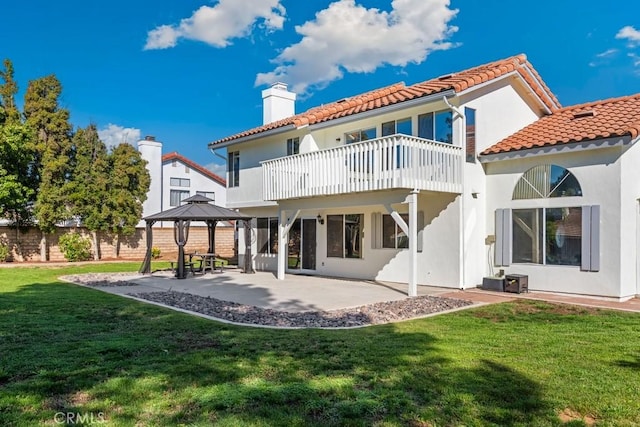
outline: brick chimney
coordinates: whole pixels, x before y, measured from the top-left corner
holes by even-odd
[[[296,94],[288,90],[287,84],[278,82],[271,85],[269,88],[262,91],[263,105],[263,124],[271,123],[295,115],[295,106]]]

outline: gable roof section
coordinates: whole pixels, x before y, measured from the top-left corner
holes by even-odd
[[[560,107],[558,100],[542,80],[524,54],[515,56],[486,64],[455,73],[442,76],[409,86],[399,83],[385,87],[310,109],[305,112],[274,122],[257,127],[210,143],[209,147],[255,135],[288,127],[292,129],[307,125],[311,125],[357,114],[395,104],[451,90],[458,93],[508,74],[516,72],[528,85],[550,111],[554,111]]]
[[[217,175],[211,171],[179,154],[178,152],[172,152],[162,156],[162,163],[169,162],[167,161],[177,160],[187,165],[193,169],[208,177],[226,188],[226,180]]]
[[[640,94],[592,102],[564,108],[540,119],[483,151],[480,155],[488,155],[549,146],[580,142],[605,138],[628,136],[635,139],[640,133]]]

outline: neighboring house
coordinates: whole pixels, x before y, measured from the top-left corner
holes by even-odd
[[[173,208],[180,205],[182,200],[197,194],[205,196],[213,200],[214,205],[226,207],[226,184],[225,180],[204,167],[175,152],[162,155],[162,144],[149,135],[143,140],[138,142],[138,149],[143,157],[148,163],[147,167],[151,176],[151,184],[147,199],[143,205],[143,217]],[[140,226],[145,226],[143,221]]]
[[[474,288],[499,269],[529,275],[529,289],[603,296],[622,299],[638,295],[640,228],[638,201],[640,194],[640,160],[636,142],[640,128],[640,95],[571,107],[564,109],[523,54],[408,86],[400,83],[294,114],[294,96],[281,82],[264,91],[264,125],[210,143],[209,148],[228,150],[227,206],[256,217],[252,251],[256,269],[276,271],[281,280],[286,272],[312,274],[409,283],[409,293],[415,296],[417,284],[459,288]],[[240,238],[239,255],[245,254],[244,239]]]

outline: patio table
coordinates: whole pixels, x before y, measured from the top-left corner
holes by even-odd
[[[204,274],[209,270],[213,273],[215,269],[216,254],[212,253],[204,253],[202,254],[198,253],[194,253],[189,255],[191,263],[193,258],[200,259],[201,267],[200,271]],[[220,268],[220,272],[223,272],[223,267],[221,263]]]

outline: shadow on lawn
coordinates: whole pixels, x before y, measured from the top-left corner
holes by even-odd
[[[616,365],[622,367],[630,368],[638,370],[640,370],[640,353],[632,357],[636,360],[620,360],[615,362]]]
[[[52,422],[55,412],[103,413],[114,424],[169,425],[180,423],[261,423],[271,425],[368,425],[383,420],[410,425],[446,425],[473,424],[524,425],[554,420],[549,403],[544,400],[540,385],[505,365],[487,359],[472,363],[449,360],[432,335],[386,325],[350,331],[272,330],[236,327],[197,318],[67,284],[52,283],[28,285],[14,293],[0,294],[0,361],[0,425]]]

